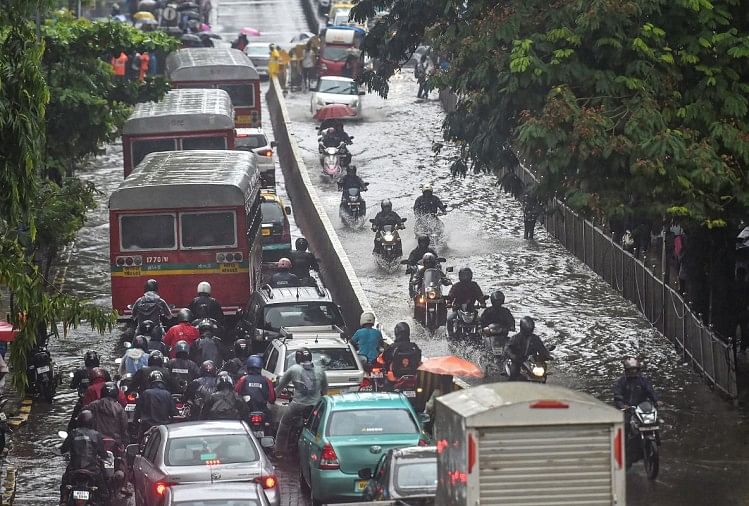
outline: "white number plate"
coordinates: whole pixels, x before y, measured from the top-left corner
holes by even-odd
[[[105,469],[114,469],[114,461],[106,460],[103,463],[103,465]]]
[[[7,417],[5,413],[0,412],[0,422],[3,422],[7,421]]]
[[[89,500],[90,496],[90,495],[89,491],[85,491],[75,490],[73,492],[73,498],[77,500]]]
[[[125,407],[125,411],[134,411],[136,407],[136,405],[134,404],[127,404]]]
[[[416,396],[416,392],[414,391],[406,391],[402,392],[406,397],[411,398],[415,398]]]
[[[39,374],[43,373],[48,372],[50,371],[50,367],[48,366],[37,367],[37,373]]]

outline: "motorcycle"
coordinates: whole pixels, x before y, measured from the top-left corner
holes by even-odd
[[[28,385],[27,390],[33,394],[43,396],[47,402],[52,403],[58,385],[62,378],[57,374],[56,367],[49,352],[46,347],[39,347],[33,351],[27,367]]]
[[[416,295],[414,297],[414,318],[431,332],[435,331],[440,327],[446,324],[447,318],[447,305],[445,297],[442,292],[443,278],[443,272],[438,268],[431,268],[424,270]],[[452,272],[452,268],[448,267],[445,272]]]
[[[401,224],[396,226],[390,225],[385,225],[376,231],[376,237],[377,247],[375,253],[375,257],[378,264],[383,268],[392,268],[395,263],[402,255],[402,245],[400,236],[397,230],[405,228],[403,225],[407,218],[401,218]],[[374,224],[374,220],[370,220],[370,223]]]
[[[628,468],[637,461],[642,459],[648,479],[655,480],[659,472],[660,423],[664,422],[658,418],[657,410],[653,403],[647,401],[641,403],[637,406],[628,408],[629,418],[628,437],[626,451]]]
[[[535,355],[531,355],[521,364],[520,371],[520,375],[523,381],[538,383],[546,383],[548,375],[548,367],[546,361]],[[507,355],[504,359],[504,374],[511,378],[511,372],[513,363],[513,359]],[[554,350],[556,346],[552,345],[546,348],[550,352]]]
[[[65,505],[72,506],[102,506],[110,503],[109,490],[107,489],[103,490],[98,486],[95,474],[85,469],[80,469],[71,472],[63,494],[62,501]],[[102,461],[104,472],[105,483],[109,484],[115,475],[115,458],[112,450],[106,450],[107,458]],[[68,435],[67,431],[59,431],[58,435],[63,442],[67,439]],[[66,453],[65,460],[69,462],[70,457]],[[57,447],[58,452],[62,444],[61,442]]]
[[[402,393],[412,404],[415,404],[416,398],[416,391],[417,375],[403,375],[394,382],[393,387],[393,391]]]
[[[124,409],[127,415],[128,421],[128,429],[130,441],[136,441],[138,432],[138,424],[134,417],[136,405],[139,395],[133,383],[133,374],[127,374],[118,380],[118,386],[123,393],[125,394],[126,402]]]
[[[320,143],[321,156],[320,160],[322,169],[323,176],[328,176],[332,182],[338,182],[342,175],[343,171],[343,165],[342,160],[346,149],[345,145],[342,141],[338,147],[325,147]]]
[[[361,192],[366,190],[366,188],[360,190],[359,188],[349,188],[345,190],[343,198],[339,208],[339,215],[343,224],[349,228],[360,228],[364,223],[364,219],[366,216],[366,203],[362,197]]]
[[[443,216],[447,213],[441,212],[436,214],[420,214],[415,217],[414,229],[415,237],[425,236],[430,238],[430,244],[432,247],[437,249],[443,245],[444,237],[444,225],[438,216]]]
[[[190,419],[190,405],[184,401],[184,396],[180,393],[174,393],[172,395],[178,415],[174,417],[174,422],[178,422],[187,421]]]
[[[453,339],[467,339],[476,342],[481,341],[481,326],[477,308],[472,304],[464,304],[455,308],[458,317],[453,320]]]
[[[420,279],[423,273],[424,267],[420,260],[417,265],[409,265],[408,260],[403,260],[399,263],[406,266],[406,274],[410,275],[408,284],[409,292],[409,298],[413,299],[419,290]],[[446,258],[438,257],[437,259],[438,265],[442,263],[446,262]]]

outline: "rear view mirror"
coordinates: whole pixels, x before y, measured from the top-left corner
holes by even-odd
[[[285,206],[284,209],[286,214],[288,215],[292,214],[292,208],[289,206]]]
[[[127,341],[124,341],[122,344],[125,349],[128,349],[132,347],[132,343]]]
[[[358,471],[358,475],[360,479],[367,480],[368,480],[372,478],[372,470],[369,468],[363,468]]]
[[[453,272],[454,270],[454,268],[452,267],[448,267],[444,270],[447,272]]]
[[[271,141],[270,143],[270,147],[272,148],[276,148],[278,145],[279,144],[275,141]]]
[[[375,220],[374,219],[370,219],[369,222],[373,224],[375,223]]]
[[[401,223],[405,223],[407,220],[407,218],[402,218],[401,221]]]
[[[68,433],[65,431],[61,430],[59,431],[58,432],[58,437],[64,441],[68,437]]]
[[[266,448],[272,448],[274,445],[274,438],[269,436],[265,436],[260,438],[260,443],[261,447]]]
[[[438,257],[437,260],[437,262],[442,263],[446,262],[446,258],[440,257]]]
[[[400,265],[408,265],[408,260],[406,259],[404,259],[400,261]]]

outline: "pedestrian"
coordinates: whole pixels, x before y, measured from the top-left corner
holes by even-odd
[[[212,4],[211,0],[201,0],[199,8],[201,15],[203,23],[210,23],[210,15],[212,8]]]
[[[127,61],[128,63],[128,56],[122,50],[119,55],[115,57],[112,57],[111,61],[112,69],[114,74],[115,80],[120,81],[125,80]]]
[[[424,99],[428,99],[429,91],[428,85],[428,81],[431,75],[434,71],[434,65],[430,57],[426,54],[424,54],[421,59],[421,69],[419,83],[419,89],[417,94],[417,98]]]
[[[626,229],[622,237],[621,242],[622,248],[629,253],[633,254],[635,246],[635,242],[631,232],[629,229]]]
[[[149,67],[150,57],[148,52],[144,51],[144,52],[140,53],[139,64],[139,81],[143,82],[148,71]]]
[[[740,352],[744,354],[749,346],[749,281],[746,268],[741,266],[736,268],[734,286],[734,291],[735,313],[737,317],[738,328],[740,333]]]
[[[287,89],[288,72],[290,61],[290,57],[288,52],[281,48],[278,48],[279,75],[279,80],[281,84],[284,91]]]
[[[247,38],[247,35],[243,33],[240,33],[238,37],[232,43],[230,48],[237,49],[241,51],[245,49],[249,42]]]
[[[148,75],[153,76],[157,75],[159,71],[158,60],[156,53],[149,53]]]
[[[278,76],[280,70],[279,65],[279,60],[280,56],[275,44],[269,44],[269,51],[268,74],[271,81],[273,78]]]
[[[540,203],[532,190],[526,193],[523,200],[524,239],[529,240],[533,240],[534,238],[535,228],[537,220],[542,210]]]
[[[302,61],[302,81],[303,91],[309,91],[310,87],[310,80],[315,64],[315,60],[316,60],[314,52],[311,47],[311,44],[308,42],[305,47],[304,53]]]

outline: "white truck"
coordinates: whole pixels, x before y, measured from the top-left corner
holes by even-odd
[[[470,506],[503,505],[544,506],[625,505],[625,468],[623,416],[621,412],[586,394],[555,386],[528,383],[505,382],[483,385],[437,397],[435,411],[435,441],[438,451],[438,483],[436,504]]]

